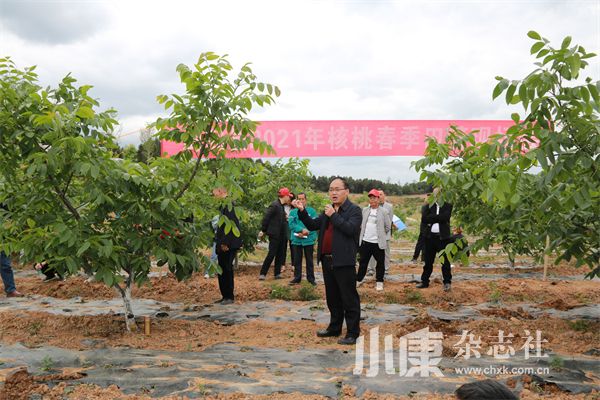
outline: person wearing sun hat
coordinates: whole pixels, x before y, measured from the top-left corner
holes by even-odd
[[[388,234],[391,230],[391,220],[386,209],[380,206],[380,193],[377,189],[373,189],[368,193],[369,201],[369,205],[362,210],[362,219],[361,230],[359,238],[359,252],[360,258],[357,276],[357,281],[361,283],[366,274],[368,262],[373,256],[376,261],[376,290],[383,291],[383,282],[385,271],[385,250],[388,244]]]
[[[266,234],[269,239],[268,253],[264,260],[260,271],[259,280],[265,280],[271,264],[274,259],[274,275],[275,279],[281,279],[281,267],[285,261],[285,256],[287,243],[288,227],[284,205],[290,203],[290,189],[283,187],[278,190],[278,199],[272,202],[266,211],[261,224],[261,230],[258,237],[261,238]]]

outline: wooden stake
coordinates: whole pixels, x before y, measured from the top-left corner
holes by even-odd
[[[544,257],[544,261],[543,280],[546,281],[547,279],[547,273],[549,262],[550,242],[549,236],[547,234],[546,239],[546,244]]]
[[[144,318],[145,334],[146,336],[150,335],[151,331],[151,327],[150,318],[149,316],[145,316]]]

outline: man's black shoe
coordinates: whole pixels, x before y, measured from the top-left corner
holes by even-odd
[[[416,288],[421,289],[427,288],[430,286],[422,283],[420,283],[416,285]]]
[[[232,299],[223,299],[223,301],[219,304],[224,305],[229,305],[234,303],[234,300]]]
[[[340,332],[336,332],[325,329],[326,330],[320,330],[316,333],[318,337],[331,337],[338,336],[342,333]]]
[[[314,281],[309,281],[309,283],[313,286],[317,286],[317,283]]]
[[[296,285],[300,283],[300,281],[298,280],[291,280],[289,283],[289,285]]]
[[[352,345],[356,344],[356,340],[358,340],[354,337],[345,337],[338,340],[338,344],[345,345]]]
[[[283,279],[284,278],[280,275],[276,275],[275,274],[274,279],[279,280],[279,279]]]

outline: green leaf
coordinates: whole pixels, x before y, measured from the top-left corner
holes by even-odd
[[[79,257],[90,247],[90,243],[89,241],[85,241],[82,246],[78,249],[77,254],[76,252],[77,257]]]
[[[577,78],[579,74],[579,70],[581,66],[581,61],[578,55],[573,56],[569,58],[569,63],[571,71],[571,75],[573,79]]]
[[[496,85],[493,91],[493,99],[495,99],[508,87],[509,83],[509,81],[505,79],[503,79]]]
[[[520,121],[520,117],[518,113],[512,113],[511,116],[511,118],[515,124],[519,124]]]
[[[539,51],[543,48],[545,44],[542,42],[537,42],[533,44],[531,48],[530,53],[531,54],[537,53]]]
[[[167,198],[162,200],[160,206],[161,210],[164,211],[168,206],[170,201],[171,200]]]
[[[513,96],[516,90],[516,86],[512,84],[508,87],[508,88],[505,99],[506,99],[507,104],[511,104]]]
[[[566,37],[565,37],[561,45],[561,49],[566,49],[569,45],[571,42],[572,37],[568,36]]]
[[[36,226],[36,222],[32,219],[30,218],[27,219],[27,224],[30,229],[32,229]]]
[[[81,118],[86,119],[94,118],[95,114],[93,110],[89,107],[85,106],[82,106],[77,109],[76,114],[77,116]]]
[[[527,34],[528,37],[533,39],[536,40],[542,40],[541,36],[536,32],[532,30],[533,31],[529,31]]]

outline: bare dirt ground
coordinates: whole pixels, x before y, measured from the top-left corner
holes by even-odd
[[[532,265],[532,260],[524,260],[516,270],[502,268],[502,259],[488,256],[474,260],[474,266],[456,266],[452,272],[456,278],[449,293],[443,292],[440,279],[434,279],[429,289],[419,291],[404,277],[412,274],[418,279],[422,266],[397,262],[392,265],[390,276],[404,276],[400,281],[387,281],[383,292],[375,291],[373,282],[367,282],[359,288],[362,303],[372,310],[386,304],[411,306],[416,317],[407,322],[390,322],[379,325],[381,338],[389,333],[397,338],[426,327],[444,333],[444,357],[455,357],[460,333],[468,329],[481,337],[484,350],[491,346],[491,339],[501,330],[514,333],[514,346],[521,346],[525,340],[525,331],[541,330],[546,341],[544,348],[565,358],[578,357],[600,363],[600,319],[564,318],[550,314],[540,318],[525,309],[525,304],[540,310],[567,311],[583,307],[598,307],[600,303],[600,282],[578,279],[588,271],[563,262],[551,268],[547,282],[537,278],[504,278],[501,274],[521,273],[525,274],[540,273],[543,267]],[[335,338],[316,338],[315,331],[325,325],[309,320],[275,322],[257,319],[240,324],[224,324],[217,321],[152,318],[152,335],[144,336],[142,323],[138,333],[126,333],[123,317],[115,315],[81,316],[52,315],[43,311],[0,311],[0,346],[19,343],[31,349],[46,346],[75,350],[128,348],[182,352],[201,352],[215,345],[229,343],[246,348],[275,348],[290,352],[306,349],[348,351],[348,347],[338,345]],[[2,356],[0,348],[0,399],[126,399],[137,400],[157,398],[143,393],[126,394],[116,385],[101,386],[76,382],[83,369],[66,369],[50,374],[34,371],[16,373],[14,369],[2,369]],[[187,281],[179,282],[163,269],[155,269],[157,275],[148,284],[134,290],[133,297],[194,306],[212,303],[220,298],[217,279],[205,279],[200,272]],[[17,285],[19,290],[29,296],[41,296],[63,299],[79,298],[86,301],[119,297],[116,292],[97,282],[86,282],[83,277],[71,277],[65,280],[45,283],[26,266],[17,266]],[[258,266],[252,264],[240,266],[235,278],[236,303],[229,307],[256,301],[280,302],[289,301],[299,306],[304,304],[296,286],[288,293],[290,300],[275,299],[275,293],[286,287],[292,276],[291,267],[287,267],[282,280],[272,280],[272,269],[268,281],[258,281]],[[564,392],[551,385],[541,386],[532,382],[530,376],[524,375],[508,379],[520,387],[522,400],[555,399],[599,400],[600,396],[597,392],[576,395]],[[418,394],[407,396],[366,392],[357,397],[354,387],[344,384],[339,387],[338,399],[454,399],[454,395]],[[288,393],[277,392],[267,395],[253,395],[242,393],[215,394],[206,392],[205,399],[324,399],[329,397],[296,392]],[[479,311],[486,318],[447,320],[432,317],[428,311],[432,309],[452,313],[466,307],[474,307],[486,303],[492,306]],[[318,300],[321,312],[326,313],[324,288],[321,282],[312,293]],[[163,399],[185,399],[185,394],[159,397]],[[363,323],[362,332],[365,336],[373,326]],[[475,275],[473,279],[458,279],[464,274]],[[589,378],[598,383],[600,373]],[[260,253],[253,261],[259,261]]]

